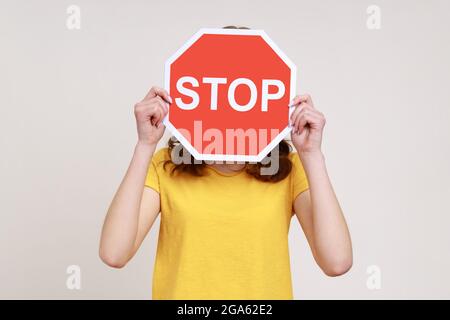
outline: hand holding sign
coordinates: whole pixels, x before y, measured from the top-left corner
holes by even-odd
[[[292,108],[288,108],[289,102],[295,95],[296,67],[262,30],[202,29],[196,34],[166,62],[165,73],[165,87],[174,99],[164,123],[172,133],[195,158],[201,160],[260,161],[289,133],[289,118]]]
[[[170,97],[166,90],[158,87],[152,87],[148,93],[142,101],[136,104],[134,109],[138,133],[138,138],[140,143],[152,145],[152,144],[156,145],[164,133],[164,128],[161,124],[168,111],[168,105],[172,102]]]
[[[292,102],[291,107],[296,109],[292,113],[291,117],[292,133],[292,141],[299,154],[315,152],[320,152],[321,148],[322,134],[325,123],[325,118],[323,114],[313,107],[314,105],[311,96],[307,95],[299,95],[294,98]]]

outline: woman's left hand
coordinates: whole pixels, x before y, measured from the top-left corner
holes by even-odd
[[[326,122],[323,114],[315,109],[310,95],[299,95],[294,98],[290,105],[294,110],[291,115],[290,123],[292,127],[291,137],[294,145],[300,155],[307,153],[321,152],[321,145],[323,130]]]

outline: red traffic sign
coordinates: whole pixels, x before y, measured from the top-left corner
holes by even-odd
[[[202,29],[193,36],[172,56],[165,62],[165,87],[174,100],[163,123],[171,132],[197,160],[244,161],[259,162],[290,132],[289,119],[291,110],[288,106],[295,94],[296,78],[296,67],[263,30]]]

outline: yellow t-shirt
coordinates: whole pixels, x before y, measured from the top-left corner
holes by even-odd
[[[292,206],[296,196],[308,188],[308,184],[306,176],[297,153],[291,153],[290,157],[293,163],[291,174],[282,181],[275,183],[260,181],[242,171],[230,174],[221,173],[209,167],[205,171],[206,175],[199,177],[190,175],[185,173],[170,175],[171,163],[163,169],[163,161],[169,159],[168,149],[164,148],[155,153],[149,167],[145,185],[155,190],[160,194],[161,208],[161,223],[153,279],[153,299],[292,299],[292,291],[288,242],[288,232],[293,213]]]

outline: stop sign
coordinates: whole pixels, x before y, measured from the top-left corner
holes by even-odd
[[[163,123],[197,160],[246,161],[256,162],[262,160],[289,132],[289,118],[291,110],[288,106],[295,93],[296,67],[289,59],[262,30],[210,29],[201,29],[178,50],[165,64],[165,88],[174,100]]]

